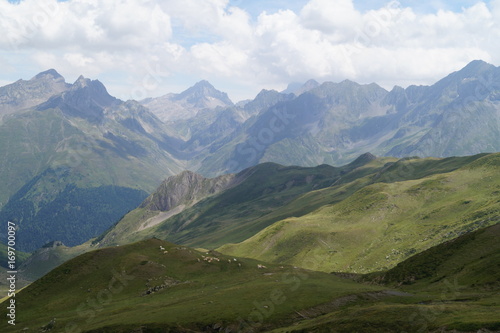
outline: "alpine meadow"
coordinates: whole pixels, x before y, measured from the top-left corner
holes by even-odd
[[[500,66],[500,2],[496,0],[429,1],[339,0],[248,1],[240,0],[0,0],[0,219],[0,332],[45,333],[162,333],[173,332],[372,333],[500,333]]]

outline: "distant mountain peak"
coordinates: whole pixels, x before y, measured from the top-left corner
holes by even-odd
[[[176,98],[181,99],[194,94],[204,94],[209,93],[216,90],[213,86],[212,84],[205,80],[203,80],[196,83],[192,86],[178,94]]]
[[[256,96],[255,99],[260,98],[267,96],[274,96],[281,93],[277,92],[279,91],[273,90],[262,89]]]
[[[198,82],[192,87],[195,88],[204,88],[215,89],[214,87],[209,81],[205,80],[202,80]]]
[[[360,84],[354,81],[347,79],[344,80],[338,83],[339,85],[344,86],[350,86],[348,87],[355,86],[360,86]]]
[[[207,80],[203,80],[198,82],[193,86],[175,96],[174,100],[184,100],[201,108],[208,107],[216,100],[220,101],[222,103],[214,103],[217,104],[222,104],[228,106],[233,105],[233,102],[229,98],[227,94],[218,90],[211,84]],[[209,102],[207,106],[207,101]]]
[[[21,79],[13,83],[0,88],[0,119],[5,115],[24,109],[32,107],[44,102],[49,98],[62,92],[67,90],[70,86],[60,74],[52,68],[36,75],[29,80],[25,80]]]
[[[209,95],[220,93],[211,83],[205,80],[201,80],[193,85],[193,86],[180,93],[177,98],[183,98],[190,95],[197,94],[202,94],[206,96]]]
[[[91,92],[91,94],[95,96],[98,95],[108,98],[112,98],[114,100],[115,98],[109,95],[105,86],[98,80],[92,80],[88,78],[86,78],[82,75],[80,75],[76,81],[74,83],[71,88],[72,91],[79,90],[85,88],[90,88]]]
[[[485,61],[481,60],[474,60],[470,62],[464,67],[464,69],[469,68],[495,68],[495,66]]]
[[[64,80],[63,76],[62,76],[54,69],[49,69],[49,70],[42,72],[36,75],[33,79],[40,79],[48,77],[52,77],[54,79],[62,79]]]
[[[430,87],[431,91],[426,95],[438,100],[445,90],[451,91],[460,90],[459,94],[463,96],[474,96],[478,95],[473,87],[465,88],[461,85],[470,83],[482,85],[486,82],[488,82],[492,79],[498,80],[498,74],[499,68],[484,61],[480,60],[473,60],[461,69],[452,73],[438,81]],[[482,82],[477,80],[482,77],[484,79]],[[489,75],[495,73],[494,77],[490,77]],[[463,88],[456,88],[460,86]]]
[[[313,79],[310,79],[303,84],[295,82],[294,83],[290,83],[285,90],[280,93],[289,94],[291,93],[296,95],[297,96],[301,94],[317,87],[321,85],[315,80]]]
[[[487,72],[496,68],[495,66],[486,62],[482,60],[474,60],[469,63],[463,68],[457,72],[461,76],[467,77],[480,75],[485,72]]]
[[[96,121],[102,118],[104,108],[117,104],[119,100],[109,94],[105,86],[99,80],[91,80],[80,75],[73,85],[71,85],[70,89],[52,97],[48,100],[37,107],[38,110],[44,110],[52,108],[59,108],[68,114],[86,119],[90,121]]]
[[[81,74],[75,82],[74,82],[73,86],[78,88],[82,88],[88,86],[91,82],[91,80],[86,78],[82,75]]]
[[[320,85],[316,80],[312,79],[311,79],[307,81],[306,81],[303,86],[306,87],[312,87],[312,88],[316,87]]]
[[[244,105],[244,109],[251,113],[257,113],[266,109],[282,101],[286,101],[294,98],[294,95],[290,93],[290,94],[281,93],[275,90],[270,90],[262,89],[257,95],[254,100],[250,101]]]

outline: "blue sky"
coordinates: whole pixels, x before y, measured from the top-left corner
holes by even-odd
[[[446,1],[438,0],[432,1],[420,0],[400,0],[401,5],[405,7],[409,7],[420,13],[432,13],[438,10],[448,10],[456,12],[460,11],[464,8],[470,7],[479,2],[480,1],[474,0],[462,0]],[[361,10],[367,10],[372,9],[379,8],[385,5],[388,1],[380,0],[356,0],[354,2],[355,6]],[[489,1],[485,1],[486,3]]]
[[[483,1],[349,0],[108,0],[22,0],[18,2],[0,0],[0,85],[31,77],[48,68],[55,68],[71,83],[80,75],[101,80],[112,94],[123,99],[137,99],[181,91],[205,78],[219,89],[227,92],[234,101],[254,97],[262,88],[283,90],[289,82],[304,82],[312,78],[322,82],[349,79],[362,83],[376,82],[390,90],[394,85],[429,84],[479,58],[500,66],[500,0]]]
[[[229,4],[243,8],[256,17],[261,13],[263,9],[267,11],[272,12],[285,8],[291,9],[297,12],[309,1],[305,0],[298,0],[294,1],[280,0],[273,1],[265,0],[231,0]],[[419,0],[400,0],[401,5],[405,7],[409,7],[420,13],[431,13],[440,9],[458,12],[464,7],[469,7],[477,3],[477,0],[463,0],[447,1],[437,0],[433,1]],[[354,6],[361,11],[377,9],[385,5],[390,1],[382,0],[354,0]]]

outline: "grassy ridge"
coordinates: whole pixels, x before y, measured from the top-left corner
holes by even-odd
[[[389,297],[375,301],[360,298],[341,309],[311,319],[307,319],[296,325],[273,330],[274,333],[283,332],[387,332],[496,332],[500,330],[499,284],[500,268],[500,223],[490,227],[480,229],[426,250],[409,258],[388,271],[374,273],[363,276],[361,280],[380,283],[398,288],[401,296]]]
[[[345,295],[378,291],[380,287],[363,285],[326,274],[302,270],[287,266],[269,265],[265,268],[258,268],[259,261],[225,256],[214,252],[204,253],[155,239],[129,245],[93,251],[72,259],[54,270],[22,291],[16,298],[19,309],[16,327],[8,327],[4,320],[0,324],[1,332],[9,332],[28,327],[27,332],[38,332],[39,328],[56,318],[56,331],[64,331],[67,327],[87,331],[111,332],[130,331],[141,328],[184,331],[193,330],[212,331],[215,326],[236,329],[240,327],[272,328],[278,323],[293,323],[297,311],[315,306]],[[5,318],[5,309],[1,309],[0,314]],[[209,260],[203,258],[219,258]]]
[[[403,174],[397,170],[398,163],[411,163],[411,160],[389,165],[385,171],[375,175],[357,179],[351,183],[341,184],[307,194],[305,203],[319,197],[324,202],[338,198],[339,194],[355,192],[339,202],[323,206],[304,216],[287,218],[277,222],[242,243],[222,246],[219,250],[225,253],[271,262],[292,264],[311,269],[326,271],[340,271],[362,273],[390,268],[412,255],[433,246],[479,228],[497,223],[500,219],[500,206],[498,195],[500,188],[499,153],[470,159],[464,158],[452,160],[442,160],[437,163],[432,160],[418,160],[413,168],[418,176],[438,170],[456,170],[449,172],[412,180],[389,182]],[[297,207],[302,203],[302,197],[293,202]],[[409,170],[407,165],[402,170]]]
[[[104,332],[222,332],[442,332],[496,331],[500,329],[500,317],[498,283],[500,244],[498,240],[500,224],[462,236],[416,255],[387,272],[367,275],[355,280],[369,282],[365,284],[334,275],[228,256],[213,251],[201,252],[156,239],[147,240],[132,244],[89,252],[70,260],[20,292],[15,299],[19,309],[16,327],[8,326],[4,321],[0,323],[1,332],[37,332],[56,317],[53,331]],[[0,315],[5,316],[5,309],[1,307]]]
[[[195,247],[214,248],[223,244],[243,241],[276,222],[292,217],[304,216],[323,206],[340,202],[365,186],[378,182],[395,182],[400,180],[417,179],[433,174],[453,171],[483,156],[478,155],[465,158],[435,159],[409,159],[399,160],[392,158],[376,158],[372,155],[365,154],[344,167],[336,168],[325,165],[313,168],[293,167],[285,167],[271,163],[265,163],[241,172],[237,177],[244,180],[235,187],[200,202],[192,207],[154,227],[138,233],[136,227],[159,212],[138,209],[127,216],[110,231],[110,237],[104,237],[103,245],[122,244],[154,236]]]
[[[392,284],[396,283],[405,285],[408,290],[422,289],[429,290],[435,290],[437,285],[445,279],[459,281],[463,288],[471,288],[475,290],[496,290],[500,288],[500,241],[500,222],[490,227],[468,233],[450,241],[440,244],[414,256],[400,263],[388,271],[381,273],[374,273],[365,277],[370,280],[377,280],[387,284]]]
[[[408,158],[400,160],[392,158],[374,158],[367,154],[347,166],[340,168],[325,166],[313,168],[283,167],[270,163],[246,170],[239,175],[240,184],[230,191],[226,191],[203,200],[191,208],[157,226],[137,232],[145,221],[156,216],[161,212],[140,208],[133,210],[107,232],[93,242],[98,247],[134,242],[154,236],[174,240],[183,240],[184,245],[209,248],[225,243],[245,240],[269,226],[263,233],[264,237],[249,251],[241,251],[241,256],[254,256],[272,261],[283,261],[316,269],[366,272],[393,266],[410,255],[469,230],[460,230],[459,225],[469,225],[471,230],[480,226],[482,220],[494,218],[494,211],[488,211],[484,200],[487,188],[494,183],[487,180],[475,184],[481,195],[475,200],[460,198],[462,192],[457,189],[454,194],[456,200],[449,205],[440,199],[430,205],[418,195],[417,185],[408,192],[404,189],[419,183],[432,188],[432,184],[421,178],[429,175],[456,172],[461,168],[472,175],[485,176],[494,168],[496,155],[481,155],[443,159],[430,159]],[[438,208],[426,209],[433,205],[442,205],[451,212],[449,219],[463,212],[469,212],[468,220],[444,229],[436,235],[432,235],[437,227],[432,224],[432,220],[448,214],[446,210],[436,215]],[[365,219],[356,225],[348,221],[356,221],[365,213],[382,221],[387,217],[393,219],[391,228],[374,228],[378,224]],[[58,259],[52,264],[48,261],[39,262],[39,257],[33,259],[34,266],[45,266],[45,270],[36,269],[32,272],[45,272],[63,262]],[[406,225],[413,220],[419,221],[412,233],[405,235]],[[341,216],[347,223],[334,225],[330,222],[329,215],[339,221]],[[343,207],[343,214],[327,211],[333,207]],[[408,208],[415,210],[413,215],[399,213]],[[432,234],[427,240],[416,232]],[[448,192],[435,191],[436,199]],[[55,253],[54,257],[67,258],[72,257]],[[372,208],[362,210],[362,205],[367,206],[374,203]],[[366,253],[365,261],[357,262],[357,256],[363,260]],[[433,219],[424,218],[432,212]],[[384,192],[392,193],[388,200]],[[41,277],[32,273],[31,278]],[[388,204],[390,208],[380,209]],[[401,182],[403,178],[411,182]],[[397,225],[401,219],[405,223]],[[388,246],[377,248],[380,244]],[[426,201],[432,202],[434,197]]]
[[[237,175],[236,179],[242,179],[241,183],[219,194],[201,201],[192,207],[170,218],[158,226],[139,232],[130,234],[131,226],[124,229],[120,224],[140,224],[156,213],[139,209],[132,212],[110,232],[114,236],[112,240],[105,237],[103,244],[125,243],[155,236],[186,245],[212,248],[233,240],[243,240],[273,222],[268,220],[256,225],[253,221],[270,213],[275,209],[289,202],[296,197],[315,188],[320,188],[328,186],[340,176],[342,169],[325,165],[314,168],[290,167],[285,167],[272,163],[266,163],[246,170]],[[133,221],[138,216],[139,220]]]

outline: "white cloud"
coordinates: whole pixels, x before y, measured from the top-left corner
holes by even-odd
[[[162,8],[173,17],[175,21],[178,21],[182,28],[193,34],[212,34],[220,38],[236,43],[244,40],[252,35],[252,28],[249,23],[250,19],[250,15],[240,8],[228,5],[229,2],[225,0],[211,0],[207,1],[191,0],[170,0],[161,3]]]
[[[329,34],[335,34],[352,35],[357,27],[362,23],[362,16],[360,12],[355,9],[351,0],[339,0],[335,1],[325,0],[312,0],[307,4],[305,5],[301,12],[302,25],[307,28],[316,29]]]
[[[148,0],[135,1],[131,0],[94,0],[90,1],[82,0],[73,0],[65,2],[58,2],[54,0],[24,0],[17,4],[13,4],[6,1],[0,1],[0,22],[3,33],[0,37],[0,46],[4,48],[19,49],[35,47],[40,48],[77,47],[95,49],[106,49],[112,51],[118,49],[143,47],[150,43],[170,38],[172,33],[170,22],[170,17],[161,10],[156,1]]]
[[[22,0],[18,5],[0,0],[0,65],[2,70],[18,69],[18,77],[29,78],[37,72],[23,73],[36,67],[40,71],[52,67],[69,77],[75,78],[80,74],[95,78],[110,78],[110,91],[125,99],[139,94],[131,93],[141,89],[141,94],[157,95],[169,92],[171,78],[183,75],[226,83],[226,87],[234,86],[235,99],[253,96],[261,88],[283,88],[290,81],[304,81],[310,78],[338,81],[348,78],[362,82],[379,82],[389,89],[393,84],[407,85],[411,83],[428,84],[478,58],[500,65],[500,0],[492,0],[489,4],[479,1],[474,5],[455,12],[445,8],[431,13],[423,13],[401,6],[397,1],[388,1],[384,7],[361,11],[357,9],[351,0],[311,0],[299,10],[266,11],[263,7],[260,15],[252,17],[234,1],[230,4],[228,0],[75,0],[60,2],[53,0]],[[122,73],[119,80],[112,79],[116,73]]]

